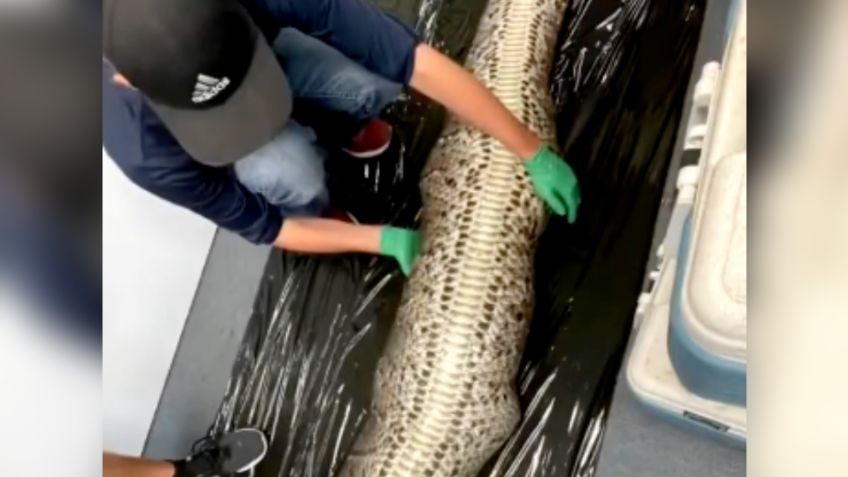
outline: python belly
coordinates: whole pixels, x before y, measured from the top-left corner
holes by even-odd
[[[521,161],[489,135],[451,119],[428,160],[422,175],[424,249],[405,288],[395,325],[376,373],[374,402],[369,416],[339,475],[343,477],[474,477],[509,437],[521,418],[515,382],[531,318],[533,305],[533,263],[537,242],[547,219],[545,208],[537,196]],[[520,119],[549,144],[554,144],[554,106],[547,91],[554,50],[567,0],[490,0],[467,60],[467,67]]]

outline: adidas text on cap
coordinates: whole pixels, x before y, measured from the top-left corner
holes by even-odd
[[[144,96],[183,148],[196,160],[214,166],[227,165],[263,146],[282,130],[291,113],[292,101],[290,88],[281,68],[267,42],[243,7],[235,0],[105,0],[103,20],[104,55]]]

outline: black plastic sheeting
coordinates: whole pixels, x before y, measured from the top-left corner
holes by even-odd
[[[584,198],[578,222],[570,226],[562,219],[553,219],[543,237],[537,259],[537,308],[518,382],[525,419],[505,447],[481,476],[593,476],[615,380],[631,328],[631,318],[639,294],[701,26],[705,0],[649,1],[575,1],[569,6],[560,39],[552,90],[557,103],[560,146],[580,177]],[[274,252],[270,257],[255,308],[218,415],[210,431],[213,435],[240,426],[257,426],[269,433],[272,445],[268,456],[256,471],[256,476],[331,476],[343,460],[368,409],[373,371],[394,318],[404,280],[392,262],[366,256],[308,257]],[[401,139],[385,157],[368,163],[337,157],[328,163],[333,200],[365,222],[387,222],[413,226],[418,209],[417,174],[440,131],[444,116],[443,110],[414,96],[400,101],[388,112]],[[408,23],[416,24],[423,38],[461,61],[471,41],[485,2],[476,0],[414,1],[395,0],[378,2]]]

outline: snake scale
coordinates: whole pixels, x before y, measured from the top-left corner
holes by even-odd
[[[537,242],[547,219],[545,207],[537,197],[522,162],[496,140],[477,129],[450,118],[421,175],[422,208],[423,251],[405,288],[395,324],[377,369],[374,401],[368,418],[339,475],[343,477],[474,477],[506,441],[521,418],[515,381],[532,314],[533,302],[533,263]],[[489,0],[465,65],[520,119],[549,144],[554,144],[554,106],[547,90],[554,49],[567,0]]]

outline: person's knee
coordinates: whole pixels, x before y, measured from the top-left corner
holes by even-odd
[[[365,74],[356,74],[352,75],[353,79],[350,84],[352,85],[351,94],[356,112],[356,116],[363,118],[367,118],[376,117],[387,106],[395,100],[400,91],[400,87],[392,83],[365,72]]]
[[[306,168],[279,168],[271,171],[264,185],[264,195],[268,201],[286,211],[291,212],[299,211],[305,208],[311,210],[327,203],[328,199],[328,194],[323,174]]]
[[[254,192],[264,197],[267,201],[284,211],[296,211],[306,208],[311,209],[320,205],[325,205],[328,200],[328,194],[323,174],[311,170],[307,168],[296,168],[267,164],[252,172],[252,179],[245,180],[240,176],[245,185]]]
[[[315,143],[314,134],[308,129],[298,125],[290,125],[287,129],[268,144],[236,163],[235,168],[239,180],[252,191],[262,196],[271,203],[285,210],[297,210],[303,207],[310,207],[326,202],[328,195],[326,187],[323,165],[324,153]]]
[[[398,96],[401,90],[401,86],[373,74],[361,67],[352,63],[343,66],[332,73],[332,77],[327,79],[326,92],[317,93],[326,107],[331,110],[342,111],[358,119],[366,119],[375,117]]]
[[[402,90],[402,86],[369,71],[337,50],[315,38],[293,29],[283,28],[274,42],[274,50],[286,73],[295,96],[328,110],[347,113],[358,119],[366,119],[378,115],[382,109],[394,100]]]

